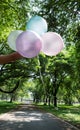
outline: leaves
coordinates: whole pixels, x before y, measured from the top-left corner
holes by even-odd
[[[30,17],[34,15],[39,15],[46,19],[48,24],[48,31],[53,31],[58,33],[62,36],[65,43],[65,47],[62,52],[58,54],[59,55],[53,57],[49,57],[41,53],[39,56],[32,59],[24,59],[8,64],[6,64],[0,67],[0,83],[1,87],[5,90],[10,90],[14,89],[15,83],[19,80],[21,80],[21,83],[17,92],[22,96],[24,95],[24,92],[28,93],[28,88],[33,94],[34,98],[43,99],[49,99],[53,100],[53,97],[56,91],[56,96],[60,97],[62,96],[61,100],[65,100],[69,95],[70,93],[70,100],[72,100],[72,96],[74,98],[77,94],[76,95],[77,92],[79,96],[79,91],[80,85],[79,87],[80,67],[80,44],[79,40],[80,40],[79,36],[80,32],[79,19],[79,14],[80,2],[77,0],[78,1],[72,0],[62,0],[64,1],[56,0],[33,0],[2,0],[0,2],[0,32],[0,54],[7,54],[13,52],[8,46],[7,43],[7,38],[9,34],[12,30],[16,30],[18,29],[25,30],[25,26]]]

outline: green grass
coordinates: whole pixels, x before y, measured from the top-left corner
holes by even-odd
[[[51,113],[56,116],[72,124],[73,125],[74,125],[79,128],[80,128],[80,105],[73,106],[59,105],[58,108],[54,108],[53,106],[49,106],[51,107],[47,106],[38,104],[37,105],[39,108],[44,110],[50,113]]]
[[[0,101],[0,114],[6,113],[7,112],[13,109],[18,106],[19,103],[15,102],[12,103],[4,101]]]

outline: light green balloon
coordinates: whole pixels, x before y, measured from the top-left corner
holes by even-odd
[[[19,35],[24,31],[21,30],[17,30],[13,31],[9,34],[8,39],[8,44],[9,46],[12,50],[16,51],[16,40]]]
[[[36,16],[38,15],[34,16],[28,21],[28,22],[26,26],[26,30],[30,30],[35,32],[41,36],[45,33],[47,32],[48,28],[48,26],[46,20],[40,16]]]

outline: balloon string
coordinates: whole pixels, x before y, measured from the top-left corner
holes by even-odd
[[[39,58],[39,56],[37,56],[38,60],[38,64],[40,67],[39,68],[39,72],[42,84],[44,85],[44,82],[43,77],[41,71],[41,66]]]

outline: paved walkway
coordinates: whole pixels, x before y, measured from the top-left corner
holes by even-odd
[[[17,109],[11,112],[5,113],[7,114],[2,114],[0,117],[0,130],[78,130],[78,129],[67,123],[58,119],[54,116],[51,116],[53,115],[47,113],[40,110],[39,110],[33,106],[28,105],[24,105],[22,106],[21,106]]]

